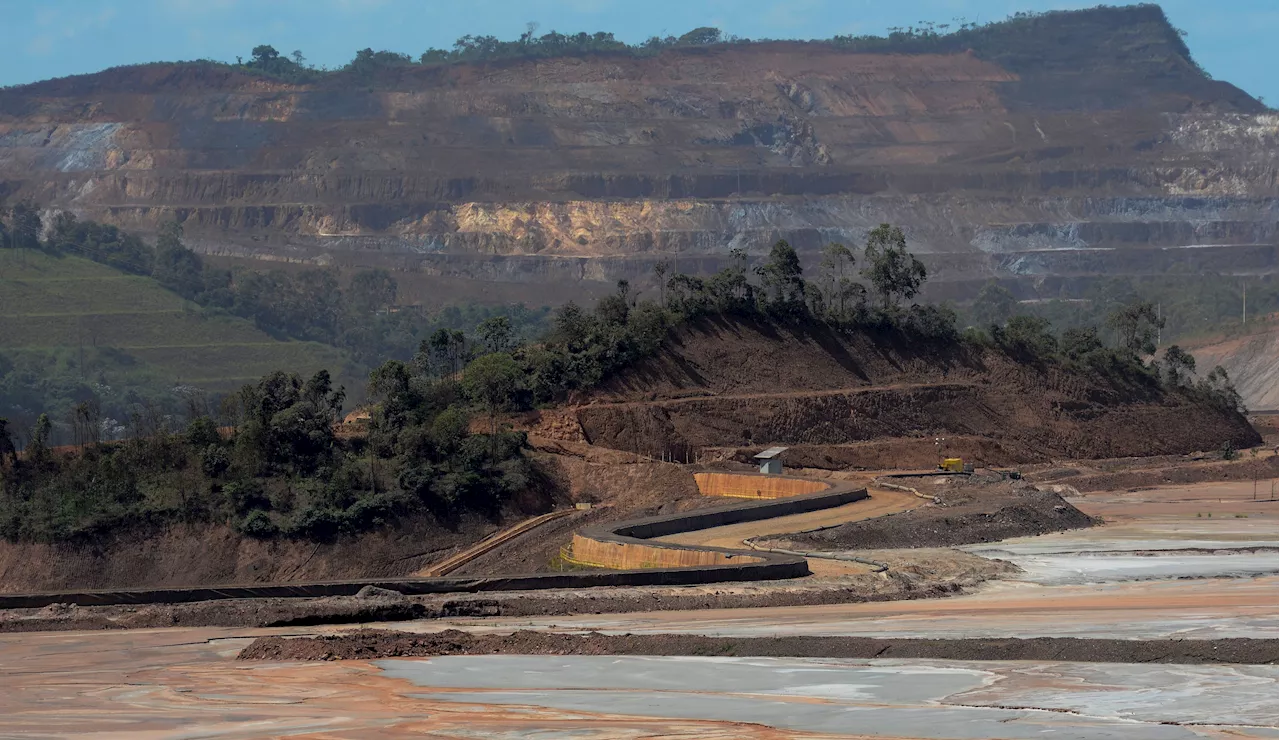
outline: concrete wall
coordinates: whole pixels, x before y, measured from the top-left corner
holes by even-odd
[[[821,481],[781,476],[766,476],[758,474],[741,474],[717,472],[702,472],[694,474],[695,481],[702,495],[711,496],[762,499],[786,498],[826,490],[831,485]]]
[[[703,566],[740,567],[752,563],[753,558],[763,556],[760,552],[747,553],[725,549],[645,542],[657,537],[748,521],[756,521],[837,506],[866,498],[866,488],[856,488],[845,482],[833,483],[794,478],[768,477],[752,474],[698,473],[700,489],[704,483],[720,490],[768,490],[775,494],[791,489],[792,494],[785,498],[769,498],[747,503],[737,503],[679,514],[616,523],[610,526],[589,528],[573,535],[573,559],[591,565],[625,570],[630,569]]]
[[[627,542],[603,542],[575,533],[572,548],[573,560],[583,564],[622,570],[635,569],[721,565],[760,562],[760,558],[744,553],[738,554],[725,552]]]

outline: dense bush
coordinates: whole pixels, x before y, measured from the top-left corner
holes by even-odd
[[[295,375],[274,373],[230,396],[222,411],[232,426],[223,435],[210,417],[195,417],[182,431],[146,430],[120,442],[98,442],[71,453],[54,452],[47,444],[47,419],[20,456],[14,449],[11,429],[0,419],[0,536],[10,540],[59,541],[91,538],[109,532],[186,522],[228,524],[247,536],[321,539],[382,526],[418,510],[449,519],[467,511],[493,512],[511,495],[528,487],[534,476],[522,454],[524,436],[512,433],[471,435],[466,405],[439,403],[450,395],[422,387],[416,377],[384,399],[384,407],[403,410],[392,420],[380,413],[369,439],[339,440],[334,430],[344,391],[333,388],[323,370],[305,381]]]

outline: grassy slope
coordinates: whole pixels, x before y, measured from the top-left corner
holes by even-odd
[[[133,276],[84,259],[0,250],[0,351],[11,358],[25,352],[86,348],[112,348],[116,368],[101,368],[109,375],[117,371],[167,384],[185,383],[217,390],[232,388],[276,369],[310,373],[324,366],[336,374],[345,363],[335,349],[316,343],[276,340],[244,320],[227,317],[203,318],[197,308],[146,277]]]

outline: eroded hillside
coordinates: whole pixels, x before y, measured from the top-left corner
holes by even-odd
[[[894,457],[935,460],[942,446],[986,464],[1026,463],[1065,458],[1077,459],[1179,454],[1219,449],[1226,441],[1240,449],[1258,444],[1261,439],[1242,414],[1195,398],[1193,394],[1165,389],[1139,371],[1101,371],[1056,360],[1014,356],[1001,349],[961,343],[944,343],[887,332],[862,330],[846,335],[812,324],[782,324],[723,318],[702,320],[678,332],[655,357],[640,362],[545,425],[541,433],[580,437],[595,445],[680,460],[706,455],[709,448],[762,447],[777,444],[824,448],[822,454],[840,459],[845,467],[895,467]]]
[[[783,236],[810,258],[829,239],[857,242],[878,222],[901,223],[936,274],[949,281],[981,281],[992,275],[1158,274],[1171,269],[1276,272],[1276,116],[1235,87],[1204,77],[1156,5],[1050,14],[989,27],[979,36],[951,37],[908,53],[855,53],[828,43],[780,42],[669,50],[648,58],[622,54],[387,69],[358,78],[345,73],[297,86],[228,67],[194,64],[125,68],[0,91],[0,200],[30,198],[44,206],[149,232],[171,217],[183,221],[189,240],[212,253],[410,267],[454,281],[546,282],[581,291],[589,284],[648,275],[655,260],[674,257],[685,272],[714,269],[732,246],[758,253]]]
[[[1204,375],[1216,366],[1221,366],[1228,372],[1248,409],[1259,411],[1275,411],[1280,405],[1280,367],[1280,350],[1277,345],[1277,323],[1274,315],[1268,320],[1258,322],[1249,332],[1235,336],[1208,338],[1201,341],[1188,343],[1189,349],[1195,358],[1198,370]]]

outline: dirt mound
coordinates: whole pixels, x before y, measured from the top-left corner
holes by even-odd
[[[920,484],[921,490],[938,497],[940,503],[878,518],[849,523],[832,528],[786,537],[787,542],[800,549],[823,550],[859,550],[888,548],[946,547],[1003,540],[1012,537],[1028,536],[1093,526],[1097,522],[1064,500],[1059,494],[1027,487],[1012,489],[1006,484],[979,487],[971,486],[948,490]]]
[[[376,630],[362,630],[344,634],[302,638],[260,637],[239,653],[239,660],[368,660],[414,656],[510,654],[529,655],[608,655],[845,658],[1074,661],[1197,664],[1207,663],[1276,664],[1277,639],[1161,640],[1133,640],[1057,638],[1014,639],[890,639],[807,636],[785,637],[722,638],[677,634],[625,635],[577,634],[519,631],[509,634],[474,634],[453,630],[418,635]]]
[[[699,321],[671,336],[660,352],[611,380],[575,412],[590,443],[636,453],[682,459],[710,447],[761,447],[769,445],[847,445],[891,439],[908,441],[908,454],[920,454],[936,438],[959,438],[985,464],[1040,462],[1050,456],[1076,459],[1184,453],[1221,447],[1225,440],[1240,448],[1256,445],[1261,439],[1243,416],[1176,393],[1165,393],[1154,379],[1140,374],[1109,377],[1052,363],[1016,359],[999,350],[905,337],[894,332],[838,333],[820,325],[717,317]]]

